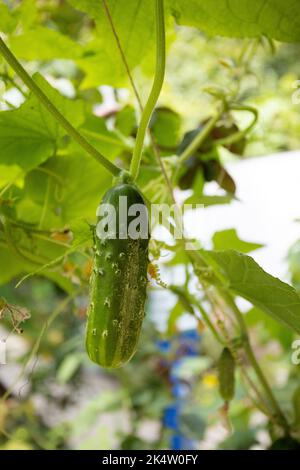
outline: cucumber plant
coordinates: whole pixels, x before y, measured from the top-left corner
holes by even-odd
[[[268,275],[250,258],[231,250],[225,252],[198,250],[189,252],[182,241],[169,248],[185,261],[187,279],[191,270],[199,282],[202,295],[201,301],[190,295],[183,295],[189,290],[188,281],[180,293],[178,289],[172,289],[186,309],[201,323],[202,319],[217,341],[225,347],[219,363],[220,395],[227,402],[233,399],[234,392],[234,366],[241,367],[246,363],[255,374],[261,389],[249,381],[249,386],[262,410],[278,426],[287,434],[289,427],[288,419],[266,378],[254,354],[244,317],[236,303],[235,296],[241,296],[279,321],[300,333],[299,310],[299,298],[291,287]],[[130,360],[137,348],[144,315],[146,296],[149,235],[146,239],[99,238],[95,229],[94,234],[94,264],[91,281],[86,337],[87,352],[92,361],[102,366],[112,368],[121,366]],[[168,201],[174,202],[173,187],[197,191],[207,181],[215,181],[232,196],[235,191],[235,184],[222,166],[216,146],[222,146],[239,154],[243,153],[246,134],[252,129],[257,120],[257,112],[251,107],[242,105],[239,90],[235,93],[217,93],[212,89],[211,94],[217,98],[218,112],[209,120],[201,123],[178,150],[177,154],[161,159],[156,143],[150,135],[151,150],[146,156],[149,160],[153,157],[156,174],[146,182],[158,195],[166,194]],[[105,193],[102,204],[111,203],[118,210],[118,196],[125,196],[133,203],[145,204],[145,199],[136,184],[148,198],[148,193],[138,179],[143,146],[150,118],[157,101],[163,83],[165,66],[165,44],[163,0],[155,0],[156,16],[157,61],[153,86],[147,104],[143,106],[134,85],[121,43],[114,28],[112,32],[141,110],[141,118],[129,167],[129,176],[126,180],[118,179],[123,169],[119,167],[92,145],[62,113],[37,83],[27,73],[0,37],[0,51],[8,63],[53,117],[84,150],[117,179],[110,190]],[[234,111],[250,112],[254,118],[244,131],[234,124],[227,128],[219,124]],[[235,364],[228,347],[237,335],[247,361],[238,360]],[[7,220],[15,215],[0,194],[0,211]],[[220,327],[220,309],[235,326],[228,332]],[[54,236],[38,229],[33,237],[35,241],[45,236]],[[32,227],[19,227],[32,235]],[[154,279],[159,279],[153,267]],[[48,196],[51,200],[51,188],[49,187]],[[181,13],[176,11],[176,16],[180,18]],[[123,143],[128,151],[128,142]],[[201,321],[197,316],[198,311],[201,315]],[[262,391],[266,396],[261,399]],[[276,296],[280,291],[280,300]],[[260,281],[258,288],[257,277]]]

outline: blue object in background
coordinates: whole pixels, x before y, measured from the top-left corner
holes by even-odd
[[[170,449],[175,450],[191,450],[196,449],[196,443],[189,439],[181,433],[180,418],[182,408],[190,393],[191,387],[187,382],[180,379],[179,371],[185,358],[190,357],[194,357],[199,355],[199,343],[201,338],[197,330],[189,330],[180,333],[171,340],[162,340],[157,342],[157,346],[160,351],[168,356],[164,361],[169,363],[169,379],[172,385],[171,391],[175,401],[165,409],[163,419],[163,425],[167,428],[173,431],[170,441]]]
[[[194,442],[184,436],[179,434],[175,434],[171,437],[170,442],[170,446],[172,450],[191,450],[195,449]]]
[[[197,341],[196,342],[198,343],[201,337],[198,331],[194,329],[195,330],[187,330],[180,333],[180,338],[183,339],[191,340],[193,342]]]
[[[175,430],[177,430],[179,426],[179,407],[175,404],[169,406],[165,408],[163,419],[163,424],[168,428]]]
[[[190,388],[188,384],[179,381],[175,381],[175,382],[172,387],[172,393],[175,398],[182,398],[187,397],[190,391]]]
[[[171,341],[167,340],[160,340],[156,342],[156,344],[158,348],[161,352],[166,353],[170,352],[171,348]]]

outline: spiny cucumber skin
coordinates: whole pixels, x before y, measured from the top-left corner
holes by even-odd
[[[99,240],[96,235],[95,242],[94,267],[91,279],[90,300],[86,336],[86,349],[91,360],[105,368],[115,368],[123,366],[132,358],[137,348],[143,320],[145,315],[144,308],[146,299],[148,254],[148,247],[149,239],[109,239]],[[123,184],[109,190],[104,197],[102,202],[117,204],[118,195],[126,195],[128,199],[128,205],[135,203],[144,203],[140,194],[133,186]]]

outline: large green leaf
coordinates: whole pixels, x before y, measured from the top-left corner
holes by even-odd
[[[219,35],[233,37],[258,37],[262,35],[281,41],[291,42],[300,41],[300,2],[296,0],[197,0],[167,0],[171,11],[179,24],[187,25],[196,27],[206,32],[211,35]]]
[[[70,225],[77,219],[87,218],[88,219],[94,219],[99,202],[104,191],[108,188],[111,178],[109,174],[96,162],[88,156],[79,152],[73,154],[50,158],[42,167],[42,172],[38,171],[33,171],[28,174],[25,181],[26,204],[24,207],[24,200],[18,205],[18,216],[28,221],[28,217],[35,217],[29,221],[36,224],[40,222],[43,214],[43,228],[60,228],[66,225]]]
[[[108,130],[105,119],[97,116],[89,115],[79,130],[94,147],[107,157],[111,159],[119,155],[124,148],[128,148],[125,142],[123,142],[117,134],[117,133],[112,130]]]
[[[47,60],[59,58],[65,58],[74,59],[79,58],[83,51],[82,46],[66,36],[52,29],[40,26],[38,26],[31,30],[23,33],[23,34],[11,36],[10,41],[11,48],[17,57],[29,60]]]
[[[264,315],[261,310],[256,307],[253,307],[246,313],[245,318],[248,327],[252,327],[256,326],[258,331],[260,340],[265,343],[269,342],[271,337],[275,339],[281,343],[286,349],[289,349],[292,342],[294,332],[288,328],[284,328],[282,324],[278,322],[268,315]]]
[[[0,285],[4,284],[11,280],[15,276],[19,274],[25,270],[25,269],[30,267],[29,265],[24,263],[21,258],[17,257],[8,247],[2,246],[0,248],[0,253],[1,265],[2,269],[0,271]]]
[[[126,76],[126,72],[111,27],[104,9],[102,0],[70,0],[70,3],[75,7],[86,13],[96,21],[97,29],[97,40],[94,44],[90,44],[89,51],[85,58],[78,63],[88,75],[84,86],[98,85],[104,83],[115,85],[121,83]],[[147,0],[108,0],[107,2],[122,48],[130,69],[141,63],[152,50],[154,43],[153,39],[154,25],[154,3]]]
[[[0,158],[0,163],[8,165],[17,165],[24,170],[28,170],[37,166],[44,161],[54,153],[56,136],[53,134],[48,121],[49,116],[33,97],[22,105],[19,109],[11,111],[4,111],[0,113],[0,145],[1,149]]]
[[[175,150],[179,143],[181,126],[181,116],[176,112],[169,108],[165,107],[162,107],[155,110],[151,119],[150,127],[155,138],[159,146],[164,148],[171,149]]]
[[[246,299],[254,305],[277,320],[299,333],[300,333],[300,298],[294,288],[278,279],[267,273],[250,257],[232,250],[224,251],[204,251],[203,254],[221,277],[224,283],[233,293]]]
[[[0,269],[0,285],[5,284],[15,278],[27,272],[32,272],[36,267],[36,265],[30,263],[15,254],[12,250],[7,247],[1,245],[0,250],[0,257],[2,266],[5,266],[5,269]],[[68,293],[72,293],[72,285],[71,281],[58,272],[48,270],[44,270],[40,274],[51,280]]]
[[[15,165],[26,171],[36,167],[53,155],[57,146],[59,138],[66,133],[59,125],[49,112],[42,106],[35,96],[32,96],[17,109],[10,111],[4,111],[0,113],[0,145],[1,149],[0,158],[0,164]],[[83,103],[79,101],[72,101],[65,98],[57,91],[49,85],[45,79],[37,73],[34,78],[39,85],[47,95],[50,100],[54,103],[67,119],[70,119],[75,127],[80,125],[84,119],[84,110]]]
[[[5,3],[1,2],[0,7],[0,31],[7,33],[11,32],[14,28],[16,25],[16,19]]]

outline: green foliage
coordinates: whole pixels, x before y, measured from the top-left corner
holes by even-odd
[[[10,12],[8,7],[5,3],[1,3],[0,6],[0,30],[4,32],[4,33],[8,33],[12,32],[16,25],[16,18],[13,17]]]
[[[251,328],[256,328],[259,335],[262,343],[268,343],[271,337],[276,338],[276,340],[280,342],[285,349],[289,349],[293,339],[293,331],[287,327],[283,327],[283,324],[279,322],[272,317],[263,313],[263,310],[253,307],[247,313],[245,317],[247,325]]]
[[[10,44],[12,49],[17,56],[23,59],[30,60],[48,60],[60,58],[79,59],[82,55],[84,51],[80,45],[66,36],[52,29],[40,26],[36,26],[35,28],[25,32],[22,34],[11,37]]]
[[[226,401],[235,396],[229,411],[234,433],[216,444],[221,449],[247,449],[258,444],[259,430],[264,429],[274,443],[271,448],[297,448],[299,436],[299,373],[290,360],[293,331],[300,333],[300,298],[292,287],[263,271],[247,253],[260,248],[261,244],[241,240],[234,228],[217,232],[211,237],[213,251],[188,251],[169,233],[171,240],[168,244],[152,238],[149,255],[156,266],[163,265],[161,276],[156,268],[150,275],[148,312],[137,354],[124,368],[106,373],[88,361],[82,343],[89,281],[92,270],[92,247],[96,208],[112,182],[107,172],[72,140],[1,58],[0,69],[0,316],[5,335],[23,344],[24,350],[16,359],[9,356],[9,363],[21,367],[16,387],[12,390],[0,375],[0,391],[5,398],[0,404],[0,429],[8,432],[0,436],[0,447],[29,449],[90,448],[112,448],[116,441],[121,449],[168,448],[168,435],[161,422],[165,407],[173,400],[173,380],[177,379],[186,394],[180,419],[181,433],[198,442],[206,439],[205,430],[222,420],[228,429],[227,409],[222,408],[214,366],[224,345],[227,357],[220,377],[221,395]],[[276,150],[298,148],[299,119],[297,106],[290,107],[291,95],[300,72],[298,60],[299,46],[278,44],[274,53],[272,40],[299,41],[299,7],[295,1],[269,1],[165,1],[168,53],[166,81],[162,96],[150,123],[151,137],[146,139],[138,185],[150,202],[172,203],[170,185],[178,202],[202,204],[206,206],[228,204],[235,200],[236,184],[227,169],[227,162]],[[103,0],[80,0],[41,2],[15,0],[0,4],[0,30],[4,39],[50,100],[91,145],[122,169],[129,169],[141,111],[130,85],[132,78],[144,105],[154,70],[154,2],[133,0],[106,0],[112,18],[107,15]],[[201,356],[185,357],[186,343],[163,354],[158,350],[157,341],[172,342],[188,317],[200,335]],[[24,324],[23,339],[19,337],[7,311],[3,316],[4,297],[8,304],[31,310],[31,319]],[[235,299],[240,295],[254,306],[242,317],[250,333],[250,341],[237,323]],[[298,245],[294,246],[290,258],[292,280],[296,288],[300,286]],[[126,430],[119,426],[113,439],[99,418],[113,415],[116,422],[129,421]],[[95,295],[98,301],[111,294],[113,283],[98,283]],[[214,124],[183,161],[182,155],[215,117]],[[141,432],[144,422],[155,422],[156,430],[151,441]],[[283,412],[292,437],[282,438],[284,430],[273,401]],[[266,414],[266,423],[257,426],[252,418],[257,406]],[[228,356],[229,347],[234,349],[240,374],[234,374],[233,358]],[[112,21],[126,60],[125,64],[111,26]],[[60,423],[48,419],[53,408],[61,418]],[[255,128],[249,128],[256,111],[261,113]],[[251,37],[255,40],[219,39],[223,35],[232,38]],[[132,274],[132,260],[128,258],[126,274]],[[32,386],[27,396],[23,389],[23,381]],[[252,343],[258,366],[248,352]],[[127,326],[131,335],[138,323]],[[125,318],[133,307],[128,301]],[[114,304],[114,312],[119,314],[120,306]],[[261,363],[264,371],[256,374]],[[109,91],[100,85],[112,85]]]
[[[299,21],[300,21],[298,5],[292,0],[285,1],[281,0],[273,0],[267,3],[263,0],[254,0],[250,3],[249,1],[245,0],[234,1],[229,3],[225,0],[192,0],[188,2],[182,0],[170,1],[170,8],[176,20],[180,24],[197,27],[211,35],[219,35],[235,37],[257,37],[263,35],[281,41],[287,41],[294,42],[300,40],[299,31]]]
[[[181,128],[181,117],[177,113],[172,110],[168,108],[157,108],[155,111],[151,120],[150,127],[158,145],[163,149],[167,149],[171,151],[176,148],[179,143],[180,134]]]
[[[29,97],[18,109],[10,111],[3,111],[0,115],[0,125],[1,163],[12,165],[17,165],[22,169],[27,171],[38,166],[55,153],[60,138],[63,134],[63,132],[56,122],[35,97]],[[36,75],[35,80],[51,100],[65,116],[70,118],[75,126],[81,124],[84,118],[83,109],[83,103],[70,101],[63,97],[55,90],[39,75]]]
[[[255,243],[245,242],[239,238],[235,229],[228,229],[223,231],[217,232],[213,235],[213,246],[215,250],[228,250],[230,249],[238,251],[242,253],[248,253],[257,249],[263,247],[263,245]]]
[[[102,83],[118,86],[124,84],[124,65],[120,56],[113,33],[106,15],[102,1],[71,0],[71,4],[75,7],[86,13],[96,21],[96,37],[95,41],[88,45],[87,50],[92,51],[80,60],[79,64],[86,74],[83,86],[88,87],[99,85]],[[138,2],[135,0],[111,0],[107,2],[124,53],[130,69],[141,63],[150,55],[153,50],[154,10],[153,6],[149,1],[145,0]]]
[[[300,333],[300,299],[294,288],[267,273],[250,257],[232,250],[228,250],[217,252],[205,252],[209,260],[210,260],[226,286],[237,295],[243,297],[254,305],[280,322],[297,332]]]

